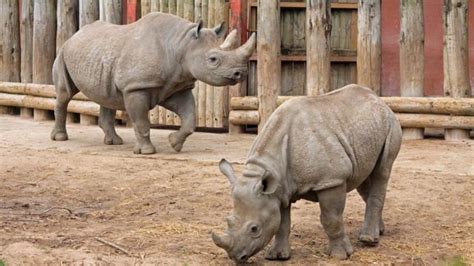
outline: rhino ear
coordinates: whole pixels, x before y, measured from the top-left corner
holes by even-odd
[[[213,28],[213,30],[216,34],[218,38],[222,38],[225,34],[226,30],[225,29],[225,22],[221,22],[221,23]]]
[[[222,174],[224,174],[228,179],[231,185],[234,185],[236,178],[233,167],[232,166],[227,160],[223,159],[222,159],[219,164],[219,168]]]
[[[274,193],[277,189],[279,185],[276,179],[271,175],[270,171],[266,170],[262,176],[260,181],[256,184],[255,189],[258,193],[266,194],[269,195]]]
[[[200,31],[202,28],[203,24],[203,20],[201,19],[200,18],[197,22],[197,26],[192,29],[192,34],[196,39],[199,38]]]

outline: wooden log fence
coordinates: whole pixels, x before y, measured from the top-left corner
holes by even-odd
[[[381,97],[385,102],[396,114],[403,127],[414,128],[446,128],[469,129],[474,129],[474,98],[427,97]],[[233,97],[230,102],[230,107],[229,122],[236,125],[257,125],[260,121],[260,116],[258,111],[259,102],[257,97]],[[279,96],[277,102],[278,106],[290,99],[298,97],[306,97],[304,96]]]

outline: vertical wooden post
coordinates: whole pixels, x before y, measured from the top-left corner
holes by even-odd
[[[471,96],[471,91],[469,74],[468,39],[467,27],[468,27],[467,15],[468,5],[468,0],[444,0],[444,10],[443,14],[444,24],[444,43],[443,52],[444,74],[444,92],[445,96],[458,98]],[[469,130],[455,129],[445,129],[445,140],[458,140],[469,139]]]
[[[213,127],[214,109],[214,87],[208,84],[206,86],[206,127]],[[214,27],[216,23],[215,20],[215,5],[217,0],[208,0],[208,14],[207,27],[210,28]]]
[[[224,127],[224,115],[225,117],[224,106],[225,106],[224,101],[227,100],[225,91],[226,92],[228,91],[228,87],[226,86],[224,87],[214,87],[214,93],[213,100],[214,98],[213,107],[213,127],[220,128]],[[228,17],[228,4],[225,3],[225,0],[215,0],[215,24],[217,25],[223,22],[227,33]]]
[[[54,62],[56,49],[56,0],[45,0],[43,1],[34,1],[34,11],[33,34],[33,52],[32,79],[33,83],[44,84],[52,84],[52,66]],[[40,121],[45,120],[49,120],[53,118],[52,112],[47,110],[34,109],[34,119]]]
[[[313,96],[323,94],[331,90],[331,63],[330,59],[331,51],[331,15],[330,0],[308,0],[306,7],[306,74],[307,96]]]
[[[80,28],[95,21],[99,19],[101,7],[98,0],[79,0],[79,24]],[[97,124],[97,118],[83,114],[79,114],[79,122],[83,125]],[[75,119],[74,114],[68,113],[68,123],[74,123]]]
[[[168,0],[160,0],[160,12],[167,13],[168,11]]]
[[[400,0],[400,17],[401,15],[400,27],[400,89],[402,97],[422,97],[424,94],[424,21],[423,0]],[[403,139],[424,139],[424,129],[420,128],[403,128]]]
[[[21,42],[21,78],[21,82],[26,83],[32,83],[32,61],[33,39],[33,0],[22,0],[21,9],[22,7],[21,16],[20,36]]]
[[[17,0],[2,0],[0,3],[0,25],[1,29],[0,36],[0,81],[3,81],[20,82],[20,39],[19,16],[19,4]]]
[[[81,29],[84,25],[85,25],[89,24],[99,19],[99,2],[96,0],[80,0],[79,3],[79,24]]]
[[[145,16],[146,15],[151,12],[156,12],[160,11],[160,1],[158,0],[141,0],[141,17]]]
[[[277,106],[277,98],[280,91],[281,83],[281,78],[280,45],[281,41],[280,30],[280,1],[258,0],[258,12],[259,12],[257,28],[257,73],[258,79],[257,83],[260,119],[258,127],[258,130],[261,131],[266,122]]]
[[[247,15],[246,4],[246,0],[230,0],[230,10],[229,29],[237,29],[240,41],[239,45],[247,40],[247,27],[246,23],[247,21],[246,17]],[[244,96],[244,91],[246,87],[246,81],[229,87],[229,102],[232,97],[237,97]],[[244,132],[244,127],[240,125],[234,125],[230,122],[228,125],[229,134],[238,134]]]
[[[115,24],[122,24],[122,4],[121,0],[100,0],[100,20],[102,20]]]
[[[60,50],[65,41],[71,37],[78,29],[78,0],[64,0],[62,1],[58,1],[57,10],[57,26],[56,49],[56,54]]]
[[[380,95],[381,80],[381,36],[380,32],[381,18],[380,14],[381,0],[359,0],[358,9],[358,34],[357,57],[357,76],[358,84],[364,86],[368,87],[379,95]]]
[[[199,112],[198,125],[200,127],[205,127],[206,125],[206,117],[207,109],[206,111],[207,88],[207,84],[203,83],[204,82],[199,82],[198,103],[198,114]],[[203,20],[203,24],[207,26],[208,18],[208,0],[200,0],[201,4],[200,18]]]

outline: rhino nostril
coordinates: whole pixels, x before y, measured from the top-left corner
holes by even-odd
[[[247,254],[243,254],[239,257],[239,261],[244,262],[248,259],[248,255]]]

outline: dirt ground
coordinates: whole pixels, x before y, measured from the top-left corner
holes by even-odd
[[[118,129],[125,142],[123,146],[107,146],[102,144],[103,135],[98,127],[73,124],[68,126],[70,140],[66,142],[55,142],[48,140],[52,122],[38,122],[22,119],[17,116],[0,116],[0,265],[2,260],[8,265],[79,265],[140,265],[144,264],[177,265],[214,265],[231,264],[225,253],[214,245],[210,237],[211,230],[224,230],[224,219],[231,209],[227,179],[218,172],[217,162],[224,157],[237,164],[235,168],[239,172],[255,135],[230,136],[226,134],[197,133],[191,136],[180,154],[174,153],[167,141],[168,130],[152,130],[152,139],[159,153],[151,156],[134,155],[131,150],[135,141],[132,129],[123,127]],[[292,246],[292,258],[284,264],[295,265],[334,264],[376,264],[427,265],[461,262],[474,263],[474,141],[451,143],[441,140],[405,141],[393,171],[384,211],[386,231],[378,247],[366,248],[357,243],[357,235],[363,220],[364,205],[357,193],[351,192],[348,197],[345,214],[345,226],[355,250],[349,261],[340,262],[331,259],[325,254],[327,240],[319,220],[319,208],[317,204],[301,200],[293,205],[291,242]],[[282,264],[265,260],[262,252],[249,261],[255,264]],[[97,237],[123,247],[125,253],[101,242]]]

